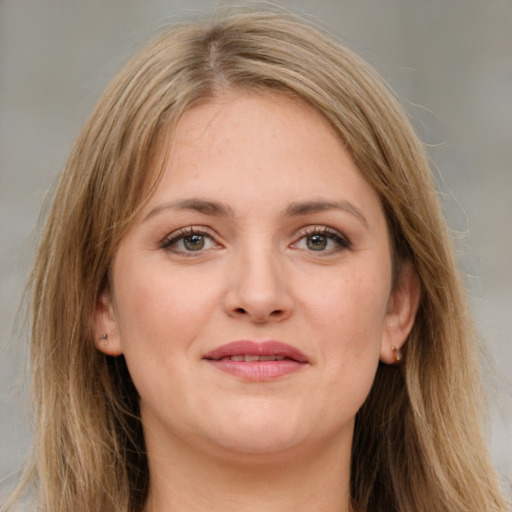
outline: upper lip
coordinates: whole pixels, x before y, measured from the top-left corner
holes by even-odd
[[[215,360],[220,360],[221,358],[239,355],[247,355],[270,356],[274,355],[287,357],[302,363],[307,363],[308,359],[300,350],[286,343],[278,341],[269,341],[259,342],[247,340],[241,340],[225,344],[210,351],[203,356],[204,359]]]

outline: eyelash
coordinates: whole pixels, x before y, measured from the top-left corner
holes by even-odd
[[[199,236],[210,239],[214,244],[214,237],[209,233],[205,230],[193,227],[187,227],[179,230],[173,233],[168,237],[160,244],[160,248],[168,251],[178,253],[181,255],[194,256],[198,253],[202,252],[202,248],[197,251],[189,251],[180,249],[176,249],[172,247],[172,246],[180,241],[184,240],[189,237],[195,236]]]
[[[336,253],[343,250],[351,249],[352,245],[349,239],[335,230],[331,228],[323,226],[312,226],[303,229],[297,239],[290,247],[297,248],[298,244],[304,240],[307,245],[307,238],[318,236],[325,237],[328,243],[329,240],[335,243],[337,247],[325,250],[325,247],[318,250],[307,248],[310,252],[315,253],[315,252],[327,254]],[[201,246],[197,251],[191,250],[173,248],[173,245],[190,237],[195,236],[203,237],[203,239],[209,239],[215,245],[214,237],[206,230],[190,226],[181,229],[173,233],[160,244],[160,248],[165,250],[189,257],[196,256],[206,250],[211,249],[211,246],[205,249]]]
[[[299,237],[296,242],[293,243],[292,246],[297,246],[297,244],[303,240],[316,235],[324,237],[336,243],[337,247],[334,249],[317,251],[311,250],[311,252],[328,253],[330,254],[336,252],[352,248],[352,244],[348,238],[332,228],[321,226],[314,226],[306,228],[301,232]]]

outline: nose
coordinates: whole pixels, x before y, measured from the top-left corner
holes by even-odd
[[[262,324],[270,322],[280,322],[290,317],[295,306],[290,291],[290,282],[286,275],[280,257],[270,251],[251,251],[250,254],[241,255],[229,270],[228,289],[225,298],[225,310],[230,316],[245,319],[254,323]]]

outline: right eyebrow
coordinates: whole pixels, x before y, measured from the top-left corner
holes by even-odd
[[[228,205],[215,201],[205,200],[197,198],[192,198],[188,199],[182,199],[163,203],[152,209],[144,219],[144,222],[148,220],[163,211],[168,210],[189,210],[198,212],[207,215],[219,217],[225,217],[234,215],[231,209]]]

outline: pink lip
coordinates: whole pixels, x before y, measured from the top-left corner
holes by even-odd
[[[255,381],[262,381],[274,379],[297,371],[305,367],[308,361],[305,355],[298,349],[288,344],[276,341],[257,342],[245,340],[241,340],[223,345],[205,354],[203,359],[220,370],[246,380]],[[228,358],[241,355],[256,356],[279,356],[285,358],[279,360],[257,361],[235,361]]]

